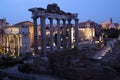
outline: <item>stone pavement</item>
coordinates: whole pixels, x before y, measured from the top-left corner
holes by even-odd
[[[29,78],[29,80],[60,80],[62,79],[49,75],[43,75],[33,74],[29,74],[23,73],[19,71],[18,70],[18,65],[15,66],[8,69],[2,70],[1,71],[8,74],[9,75],[15,76],[23,78],[26,77],[24,78]]]
[[[108,43],[107,41],[107,45],[100,51],[91,58],[96,59],[102,59],[107,53],[111,53],[112,51],[112,49],[114,45],[116,42],[116,40],[114,38],[112,41],[111,39]]]

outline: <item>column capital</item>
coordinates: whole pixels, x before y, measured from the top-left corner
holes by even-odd
[[[60,19],[56,19],[57,21],[57,25],[60,25]]]
[[[79,21],[79,19],[74,19],[75,21]]]
[[[68,19],[62,19],[62,21],[66,21]]]
[[[68,23],[68,25],[72,25],[71,24],[72,19],[67,19]]]
[[[65,23],[66,25],[66,19],[62,19],[64,25]]]
[[[49,20],[53,20],[53,18],[48,18]]]
[[[44,16],[40,16],[41,19],[46,19],[46,17]]]
[[[35,19],[39,18],[37,17],[39,16],[33,16],[30,18]]]
[[[58,18],[55,19],[58,21],[60,21],[60,19]]]
[[[38,19],[36,17],[32,17],[33,21],[34,20]]]
[[[51,25],[53,25],[53,18],[48,18],[50,22]]]
[[[67,19],[69,23],[70,21],[71,23],[72,19]]]

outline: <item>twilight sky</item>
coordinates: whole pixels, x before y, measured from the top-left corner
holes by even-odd
[[[120,23],[120,0],[0,0],[0,18],[6,18],[7,22],[9,22],[11,24],[15,24],[19,22],[25,21],[27,20],[32,21],[31,16],[31,12],[28,11],[29,8],[36,7],[41,7],[46,8],[47,6],[47,4],[56,3],[57,3],[61,10],[66,11],[64,12],[78,13],[79,21],[80,22],[84,21],[89,20],[89,19],[94,21],[98,23],[108,20],[110,19],[108,18],[113,18],[113,21],[116,22]]]

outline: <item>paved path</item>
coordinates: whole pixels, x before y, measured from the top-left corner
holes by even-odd
[[[30,77],[34,78],[30,80],[62,80],[58,78],[53,76],[47,75],[43,75],[33,74],[29,74],[23,73],[19,71],[18,70],[18,65],[15,66],[8,69],[2,70],[3,72],[16,76],[21,76]]]
[[[112,49],[114,45],[116,42],[116,40],[114,39],[112,40],[106,43],[108,44],[100,51],[91,58],[96,59],[102,59],[107,53],[111,53],[112,51]]]
[[[106,46],[103,50],[99,51],[97,54],[92,57],[95,59],[102,59],[102,57],[104,57],[109,51],[110,53],[111,47],[110,46]]]

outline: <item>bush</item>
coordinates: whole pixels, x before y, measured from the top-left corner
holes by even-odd
[[[120,30],[112,28],[111,29],[105,30],[104,31],[105,35],[109,36],[107,37],[110,38],[118,38],[120,33]]]

